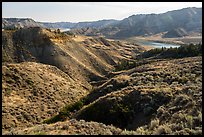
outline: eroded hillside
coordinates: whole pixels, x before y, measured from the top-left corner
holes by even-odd
[[[136,59],[144,49],[139,46],[125,42],[108,40],[102,37],[92,37],[55,32],[46,29],[36,28],[25,28],[15,31],[3,31],[2,42],[3,57],[2,78],[2,108],[3,134],[90,134],[136,134],[149,134],[202,135],[202,58],[201,54],[190,55],[180,56],[178,60],[172,56],[164,58],[162,56],[158,58],[149,57]],[[179,48],[181,51],[186,48]],[[150,53],[146,51],[144,54]],[[195,48],[199,50],[202,48]]]
[[[50,30],[34,27],[36,28],[26,28],[15,31],[6,31],[6,30],[2,32],[2,47],[3,53],[2,57],[4,62],[15,62],[32,61],[52,65],[57,67],[74,79],[86,85],[89,90],[91,86],[88,82],[104,79],[106,79],[105,76],[108,72],[112,71],[117,62],[122,59],[131,59],[132,56],[135,56],[135,53],[139,53],[145,49],[137,45],[128,45],[124,43],[115,41],[109,41],[101,37],[89,37],[83,36],[69,35],[64,33],[56,32],[51,32]]]
[[[3,130],[10,130],[14,128],[21,128],[41,123],[45,120],[57,114],[64,106],[75,102],[89,93],[92,88],[92,86],[90,82],[107,79],[106,75],[113,70],[118,61],[122,59],[131,60],[133,52],[137,51],[138,53],[144,50],[144,49],[136,45],[128,45],[125,47],[125,43],[114,41],[109,41],[101,37],[93,37],[69,35],[55,31],[53,32],[49,30],[36,27],[32,28],[25,28],[17,30],[6,30],[2,32],[2,54],[3,67],[2,76],[2,85],[3,97],[2,101],[3,105],[2,110]],[[125,48],[130,50],[124,50]]]

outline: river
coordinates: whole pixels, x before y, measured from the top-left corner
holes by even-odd
[[[60,28],[61,33],[62,32],[69,31],[71,29],[69,28]]]
[[[174,44],[170,44],[158,42],[148,41],[141,41],[137,42],[138,45],[142,44],[140,45],[150,46],[156,48],[160,48],[164,47],[168,48],[173,47],[171,48],[180,47],[180,45]]]

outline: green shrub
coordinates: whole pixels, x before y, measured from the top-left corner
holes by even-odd
[[[118,63],[115,68],[115,71],[119,71],[133,68],[136,66],[136,62],[134,61],[129,61],[124,59],[119,62]]]
[[[192,128],[193,124],[193,117],[191,115],[187,115],[186,119],[187,121],[187,126],[191,128]]]
[[[33,85],[35,83],[31,80],[33,79],[27,79],[24,81],[30,85]]]
[[[5,93],[6,95],[10,95],[12,91],[13,90],[9,88],[5,88]]]
[[[187,45],[183,45],[177,48],[178,47],[174,48],[158,48],[152,49],[143,53],[136,58],[142,58],[140,57],[147,58],[151,57],[160,58],[178,58],[189,57],[198,56],[202,55],[202,44],[191,44]]]
[[[84,104],[82,99],[80,100],[79,101],[69,105],[67,105],[63,108],[62,109],[59,113],[60,114],[58,114],[54,116],[49,119],[44,120],[43,123],[45,123],[49,124],[54,123],[59,121],[63,121],[67,119],[68,117],[70,118],[72,113],[82,108]]]
[[[6,82],[9,84],[14,84],[15,82],[15,80],[11,79],[13,78],[7,77]]]

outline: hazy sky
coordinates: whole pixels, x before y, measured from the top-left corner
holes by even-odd
[[[62,21],[71,22],[94,21],[105,19],[116,19],[120,20],[125,18],[134,14],[142,14],[159,13],[163,13],[168,11],[173,10],[179,9],[187,7],[202,7],[202,2],[2,2],[2,16],[8,18],[8,17],[25,18],[31,18],[36,21],[47,22],[58,22]]]

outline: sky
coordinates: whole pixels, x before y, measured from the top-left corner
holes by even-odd
[[[2,2],[2,18],[31,18],[35,20],[35,21],[44,22],[76,22],[91,21],[95,21],[105,19],[112,19],[121,20],[128,17],[132,15],[141,14],[147,14],[156,13],[154,14],[164,13],[168,11],[180,9],[188,7],[202,7],[202,2]]]

